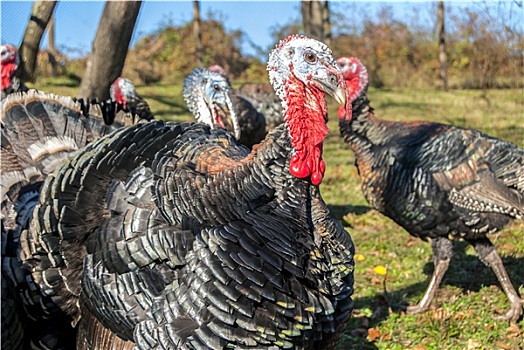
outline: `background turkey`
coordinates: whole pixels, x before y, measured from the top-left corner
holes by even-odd
[[[231,94],[237,110],[241,134],[239,141],[243,144],[250,148],[259,143],[264,139],[268,132],[283,122],[281,103],[273,88],[270,84],[256,83],[245,83],[238,88],[233,90]],[[213,65],[208,69],[223,76],[230,84],[227,72],[220,65]]]
[[[19,62],[19,58],[17,50],[14,46],[6,44],[4,45],[0,45],[1,71],[1,99],[3,99],[9,94],[15,92],[27,91],[28,89],[20,78],[15,75]]]
[[[238,140],[241,132],[235,104],[230,95],[230,86],[228,81],[224,77],[217,73],[205,68],[195,68],[189,76],[184,80],[183,91],[183,96],[189,110],[193,115],[197,121],[208,125],[212,128],[219,126],[231,132]]]
[[[117,103],[122,105],[124,110],[128,112],[132,115],[138,115],[141,119],[149,121],[154,118],[152,113],[148,104],[137,92],[131,80],[123,77],[118,77],[113,83],[110,88],[110,98]]]
[[[83,114],[87,116],[91,113],[102,117],[106,124],[110,125],[115,121],[122,126],[126,126],[133,125],[141,121],[148,121],[154,118],[154,117],[147,102],[138,94],[132,82],[128,78],[119,77],[110,85],[110,99],[104,101],[100,101],[95,98],[91,99],[87,98],[73,98],[74,101],[79,103]]]
[[[352,118],[348,118],[345,110],[339,109],[339,122],[341,135],[355,153],[355,161],[362,183],[362,189],[368,203],[406,229],[411,235],[424,239],[431,238],[435,269],[425,294],[419,304],[407,308],[408,313],[417,313],[427,310],[449,265],[452,254],[452,242],[448,237],[461,238],[473,245],[481,260],[493,269],[511,304],[511,308],[502,318],[516,322],[520,317],[524,303],[515,290],[499,256],[487,235],[501,229],[514,218],[524,218],[524,150],[513,144],[490,137],[477,131],[432,122],[396,122],[381,120],[376,117],[367,97],[368,75],[365,67],[358,59],[345,57],[336,60],[345,77],[348,88],[352,91]]]
[[[101,348],[101,343],[126,347],[171,349],[278,348],[331,349],[339,338],[352,311],[353,273],[353,245],[350,237],[339,222],[331,217],[319,191],[325,168],[322,158],[322,143],[327,133],[325,92],[342,103],[346,100],[344,82],[327,45],[302,36],[293,36],[281,41],[271,53],[268,65],[271,80],[287,111],[286,124],[277,128],[251,153],[226,130],[198,123],[151,122],[122,129],[88,146],[46,181],[30,230],[24,233],[24,258],[42,288],[75,320],[80,318],[78,348]]]
[[[27,227],[34,207],[39,200],[41,186],[43,181],[68,158],[89,143],[127,124],[133,124],[142,119],[119,110],[121,106],[117,103],[108,102],[91,104],[65,97],[34,90],[30,90],[26,93],[15,93],[2,100],[1,111],[1,135],[2,139],[0,151],[1,165],[2,203],[2,344],[11,344],[10,349],[27,348],[31,342],[31,348],[48,348],[52,349],[73,348],[75,343],[74,332],[69,324],[71,320],[60,311],[48,296],[42,295],[32,279],[27,269],[22,268],[19,255],[21,231]]]

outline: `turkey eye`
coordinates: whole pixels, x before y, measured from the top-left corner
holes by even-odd
[[[287,52],[287,54],[289,57],[293,56],[294,52],[294,50],[293,49],[289,49]]]
[[[217,92],[219,92],[221,90],[219,85],[218,84],[214,84],[213,87],[213,89]]]
[[[304,55],[305,60],[310,63],[316,63],[317,59],[317,57],[315,53],[311,52],[306,52]]]

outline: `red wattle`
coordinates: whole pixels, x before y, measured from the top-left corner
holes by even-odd
[[[2,64],[1,71],[1,89],[3,90],[11,86],[11,78],[13,74],[17,67],[17,65],[13,62],[9,62],[11,63]]]
[[[296,155],[295,155],[291,158],[290,163],[290,173],[294,176],[298,178],[304,178],[310,175],[311,174],[311,170],[310,168],[305,161],[301,159]]]
[[[340,106],[338,109],[338,118],[340,119],[344,119],[345,117],[345,108],[344,106]]]
[[[311,180],[312,184],[317,186],[321,184],[323,177],[324,176],[320,173],[315,173],[311,175]]]

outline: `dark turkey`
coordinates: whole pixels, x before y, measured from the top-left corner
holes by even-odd
[[[33,281],[29,271],[22,267],[20,256],[20,234],[29,224],[33,210],[40,198],[40,189],[43,182],[55,169],[60,167],[66,160],[87,144],[117,129],[125,124],[136,123],[140,118],[119,111],[119,105],[114,103],[90,104],[83,101],[77,103],[71,98],[32,90],[25,93],[13,93],[1,102],[1,141],[0,156],[1,160],[2,206],[1,212],[2,236],[2,345],[10,349],[28,348],[55,349],[73,348],[75,343],[74,331],[71,326],[71,319],[58,309],[49,296],[41,293],[37,284]],[[87,109],[90,114],[84,114]]]
[[[1,65],[0,69],[1,73],[1,99],[3,99],[9,94],[16,92],[20,92],[28,90],[23,81],[16,75],[16,71],[18,67],[19,62],[19,58],[17,50],[14,46],[6,44],[4,45],[0,45],[0,55]]]
[[[367,70],[359,60],[354,58],[339,58],[337,62],[345,76],[348,89],[352,90],[352,119],[347,118],[345,110],[339,110],[339,123],[341,135],[355,153],[355,161],[362,183],[362,190],[370,205],[393,220],[404,228],[413,236],[431,240],[435,269],[425,294],[418,305],[408,307],[408,313],[417,313],[427,310],[449,265],[452,254],[452,238],[461,238],[473,245],[482,262],[492,268],[511,303],[511,309],[502,318],[513,321],[518,320],[522,314],[523,301],[516,292],[497,252],[487,235],[501,229],[513,219],[522,219],[524,215],[524,150],[515,145],[486,135],[478,131],[430,122],[397,122],[381,120],[376,117],[365,92],[368,84]]]
[[[270,55],[268,66],[271,81],[282,101],[287,123],[278,127],[253,151],[239,144],[228,131],[199,123],[150,122],[122,129],[87,146],[46,181],[29,230],[23,233],[25,262],[45,293],[74,320],[80,319],[78,349],[138,348],[145,349],[333,349],[353,309],[353,242],[341,224],[330,216],[319,190],[325,168],[322,158],[322,144],[327,133],[325,92],[343,104],[346,100],[344,80],[327,45],[302,36],[292,36],[281,41]]]
[[[184,81],[183,90],[183,96],[189,110],[198,122],[206,124],[213,128],[220,127],[229,131],[238,139],[240,136],[240,130],[236,107],[230,95],[230,86],[228,82],[224,77],[217,73],[205,68],[196,68],[188,75]]]
[[[113,83],[110,88],[110,97],[112,101],[114,101],[122,106],[124,111],[128,112],[131,115],[138,115],[141,119],[149,121],[154,118],[152,113],[148,104],[137,92],[133,84],[129,79],[122,77],[118,77]]]
[[[237,89],[232,90],[231,94],[238,113],[238,117],[241,134],[239,141],[244,145],[250,148],[262,141],[270,130],[283,123],[282,109],[280,99],[276,94],[271,84],[245,83]],[[229,82],[228,75],[222,67],[218,65],[214,65],[208,69],[223,76]]]

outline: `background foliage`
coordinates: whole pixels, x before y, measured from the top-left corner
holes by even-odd
[[[375,12],[371,12],[361,3],[331,2],[331,23],[333,30],[332,48],[335,56],[349,55],[358,57],[365,62],[370,72],[372,86],[389,88],[400,87],[438,88],[438,45],[435,32],[436,6],[427,5],[425,10],[412,9],[400,20],[395,18],[391,6],[385,5]],[[495,7],[480,3],[471,3],[464,11],[446,9],[446,34],[448,57],[449,88],[512,88],[524,86],[524,36],[522,8],[513,3],[513,11],[498,11]],[[154,33],[143,36],[129,52],[123,74],[139,84],[167,83],[180,82],[194,67],[195,61],[191,22],[178,25],[168,18],[162,22]],[[209,13],[202,21],[202,42],[204,49],[203,65],[208,66],[214,64],[221,64],[233,79],[245,81],[267,81],[264,60],[243,56],[240,49],[241,43],[250,39],[240,30],[226,30],[220,13]],[[289,22],[273,28],[272,35],[275,43],[286,34],[303,32],[299,11],[295,16],[291,16]],[[60,57],[63,64],[59,73],[73,77],[81,77],[85,68],[85,59],[69,60],[65,57]],[[45,52],[40,55],[39,76],[49,76],[51,70],[46,66]],[[260,57],[267,58],[272,46],[265,48],[259,47]],[[508,6],[509,2],[501,2],[499,6]]]

